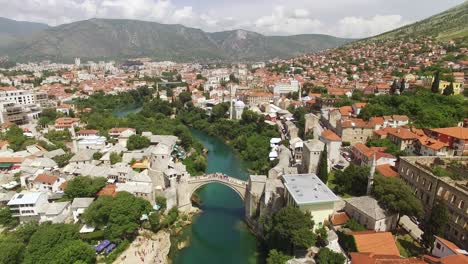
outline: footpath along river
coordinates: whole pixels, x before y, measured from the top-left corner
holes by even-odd
[[[202,204],[201,207],[202,213],[194,219],[193,224],[186,229],[181,236],[181,239],[188,239],[190,242],[188,247],[176,252],[173,256],[173,264],[235,264],[262,263],[263,257],[260,253],[260,244],[243,221],[244,213],[244,205],[240,197],[230,188],[220,184],[214,183],[204,186],[197,192]],[[220,139],[210,136],[199,130],[191,129],[193,136],[201,142],[208,151],[208,162],[207,173],[219,172],[243,180],[247,180],[249,174],[234,150]]]

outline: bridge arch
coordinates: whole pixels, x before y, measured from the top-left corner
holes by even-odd
[[[191,184],[189,193],[189,197],[192,197],[193,193],[200,188],[206,185],[213,183],[218,183],[228,187],[235,192],[236,192],[239,197],[240,197],[242,201],[245,201],[245,189],[243,190],[241,190],[232,185],[222,181],[209,181],[205,182],[201,182],[196,184]]]
[[[191,198],[194,192],[201,187],[208,184],[213,183],[219,183],[224,185],[230,188],[236,192],[244,203],[245,203],[247,188],[247,182],[219,173],[215,173],[202,176],[191,177],[184,181],[179,183],[177,192],[178,202],[179,209],[184,208],[191,208]]]

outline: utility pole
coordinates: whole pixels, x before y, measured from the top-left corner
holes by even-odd
[[[370,170],[370,172],[368,180],[367,190],[366,195],[370,195],[371,194],[373,185],[375,172],[376,164],[376,155],[374,151],[372,163]]]

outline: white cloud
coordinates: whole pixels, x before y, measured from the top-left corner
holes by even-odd
[[[309,12],[305,9],[299,9],[291,10],[287,9],[283,6],[276,6],[273,11],[271,15],[261,17],[255,21],[251,28],[256,31],[259,31],[263,33],[275,35],[285,35],[294,34],[311,33],[319,30],[322,24],[319,20],[308,17]]]
[[[400,15],[376,15],[368,19],[361,17],[356,17],[352,16],[343,18],[339,20],[335,28],[330,31],[335,33],[336,35],[346,37],[364,37],[376,35],[396,28],[404,25],[409,23],[409,21],[404,21]]]
[[[193,0],[193,5],[186,0],[184,5],[177,5],[178,0],[0,0],[0,16],[21,20],[41,22],[55,25],[93,18],[116,18],[135,19],[173,24],[177,23],[210,31],[232,30],[240,28],[270,35],[282,35],[316,33],[323,33],[343,37],[364,37],[377,34],[400,26],[409,23],[401,15],[393,14],[374,15],[376,10],[366,10],[376,5],[381,6],[384,0],[356,0],[351,3],[346,0],[330,0],[318,2],[314,0],[291,0],[286,6],[283,0],[258,1],[244,0],[222,3],[229,0],[216,0],[216,5],[212,4],[214,0],[199,1]]]

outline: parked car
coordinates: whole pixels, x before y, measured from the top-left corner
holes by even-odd
[[[339,164],[337,164],[333,166],[332,169],[335,170],[343,170],[344,168],[344,166]]]

